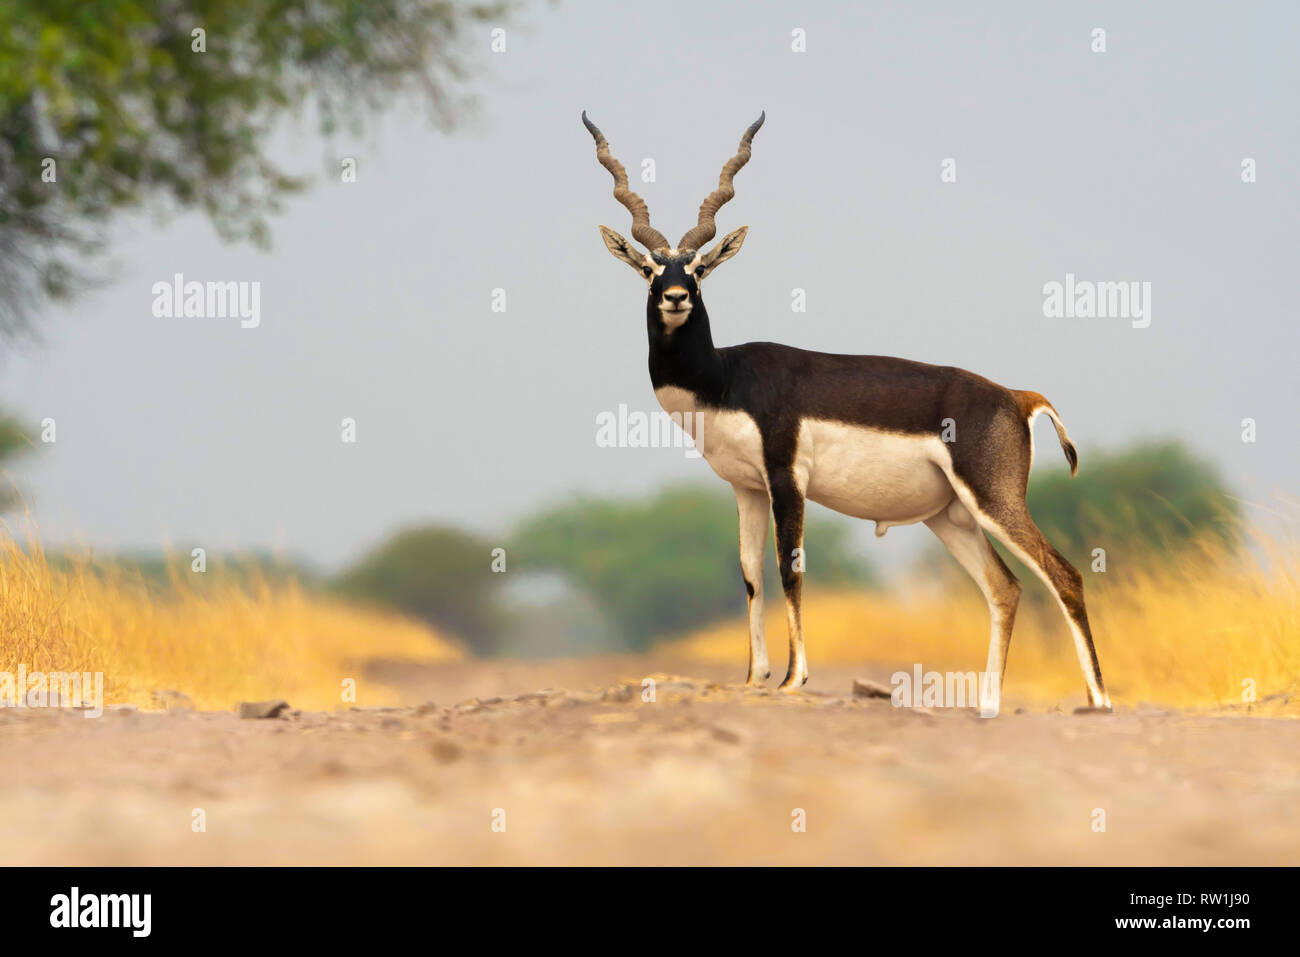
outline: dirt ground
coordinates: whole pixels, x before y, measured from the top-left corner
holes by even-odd
[[[0,709],[0,864],[1294,864],[1300,861],[1300,721],[1138,709],[1107,716],[1012,711],[990,721],[954,708],[922,713],[851,695],[853,677],[887,681],[890,668],[818,668],[805,694],[749,693],[733,683],[743,667],[715,668],[645,656],[549,662],[460,662],[414,669],[375,662],[369,675],[402,690],[403,708],[293,713],[262,721],[213,712],[114,710],[93,721],[71,711]],[[653,703],[642,701],[642,677],[660,672]]]

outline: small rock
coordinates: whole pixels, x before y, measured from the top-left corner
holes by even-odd
[[[257,702],[242,702],[239,707],[239,715],[241,719],[271,719],[279,717],[290,708],[288,702],[283,700],[269,700]]]
[[[744,735],[740,732],[732,728],[721,725],[713,725],[710,729],[710,733],[714,739],[724,743],[736,745],[743,743],[744,739]]]
[[[430,749],[434,757],[441,763],[451,763],[461,758],[464,753],[464,749],[450,738],[443,736],[433,736],[430,745]]]
[[[629,701],[633,698],[633,690],[631,686],[627,685],[615,685],[607,689],[602,696],[604,701],[624,702]]]
[[[519,695],[514,699],[517,703],[534,702],[543,705],[549,704],[556,700],[565,696],[566,692],[562,689],[547,688],[532,692]]]
[[[336,758],[328,758],[315,767],[315,772],[316,776],[324,778],[333,778],[342,777],[346,775],[348,771],[348,767]]]
[[[153,691],[153,700],[156,705],[167,711],[178,710],[192,711],[196,708],[189,696],[177,690],[162,689]]]
[[[566,695],[563,700],[564,704],[571,706],[600,703],[603,699],[603,693],[599,692],[574,692]]]
[[[863,679],[854,679],[852,687],[853,697],[858,698],[878,698],[889,699],[893,696],[891,690],[887,687],[875,682]]]

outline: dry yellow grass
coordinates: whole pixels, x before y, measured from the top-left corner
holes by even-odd
[[[0,536],[0,672],[16,673],[20,664],[32,671],[103,672],[106,703],[129,702],[152,708],[154,690],[173,689],[187,694],[199,708],[226,709],[243,700],[283,698],[300,708],[332,709],[342,704],[342,680],[356,678],[358,705],[393,704],[392,690],[365,680],[359,670],[367,658],[403,659],[422,662],[460,657],[460,649],[417,622],[307,592],[296,585],[212,583],[197,587],[180,578],[164,589],[152,589],[124,572],[99,573],[83,563],[65,571],[51,566],[34,540],[24,549],[9,535]]]
[[[1084,573],[1088,605],[1104,677],[1114,704],[1156,703],[1169,706],[1202,708],[1245,707],[1243,682],[1253,681],[1254,713],[1300,714],[1300,548],[1261,539],[1255,552],[1239,554],[1206,540],[1174,566],[1153,561],[1127,576]],[[987,651],[988,621],[985,604],[972,582],[952,579],[945,589],[931,587],[887,593],[809,591],[802,606],[811,667],[820,662],[871,662],[907,669],[919,661],[926,671],[982,671]],[[1038,707],[1083,703],[1083,681],[1067,628],[1055,606],[1041,607],[1024,600],[1010,649],[1004,702]],[[693,658],[734,661],[747,655],[747,629],[743,619],[717,624],[673,643],[673,649]],[[783,601],[769,602],[767,629],[774,665],[782,667],[786,629]],[[1043,586],[1036,581],[1025,581],[1026,594]]]

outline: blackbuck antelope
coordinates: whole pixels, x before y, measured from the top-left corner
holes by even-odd
[[[1028,513],[1025,496],[1033,454],[1031,424],[1040,412],[1050,417],[1073,475],[1078,456],[1054,407],[1039,393],[1008,389],[965,370],[888,357],[824,354],[766,342],[716,348],[701,293],[702,280],[741,249],[748,227],[732,231],[708,251],[718,209],[734,196],[733,178],[750,158],[752,140],[764,122],[765,113],[743,133],[737,153],[723,166],[718,186],[701,204],[697,222],[674,246],[651,226],[646,202],[629,188],[626,171],[584,111],[583,122],[595,140],[598,161],[614,176],[614,196],[632,213],[632,235],[648,252],[603,225],[599,229],[608,250],[643,276],[649,292],[646,308],[650,376],[659,404],[688,423],[701,454],[718,475],[733,486],[738,504],[740,563],[749,600],[749,685],[771,677],[764,633],[762,569],[771,510],[788,619],[790,658],[781,691],[797,691],[809,677],[801,624],[802,536],[806,499],[875,523],[877,536],[896,525],[924,522],[979,585],[990,607],[991,635],[985,680],[981,682],[981,713],[996,714],[1021,586],[984,534],[991,534],[1039,576],[1055,596],[1071,630],[1092,708],[1110,709],[1085,609],[1081,574],[1046,540]]]

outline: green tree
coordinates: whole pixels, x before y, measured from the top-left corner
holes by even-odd
[[[677,633],[743,611],[746,601],[739,566],[735,499],[727,492],[689,486],[670,488],[647,500],[583,499],[542,512],[524,522],[509,542],[513,569],[559,571],[592,596],[606,616],[620,627],[633,647],[644,647],[657,637]],[[871,583],[874,577],[865,560],[853,554],[849,522],[809,514],[806,526],[807,582],[812,584]],[[780,596],[774,553],[766,561],[765,593]]]
[[[504,5],[414,0],[6,0],[0,7],[0,330],[22,328],[42,299],[70,295],[94,276],[89,264],[104,247],[103,229],[116,211],[145,204],[163,214],[193,207],[204,211],[223,238],[268,241],[267,215],[304,182],[277,167],[266,154],[267,135],[285,114],[305,107],[314,111],[327,134],[343,122],[355,127],[405,93],[417,93],[428,103],[434,123],[448,125],[464,104],[466,33],[470,25],[501,13]]]
[[[19,423],[13,419],[0,415],[0,512],[6,511],[13,507],[17,496],[3,469],[8,461],[31,448],[31,441]]]
[[[1049,470],[1031,480],[1026,501],[1037,524],[1063,554],[1086,565],[1093,548],[1105,547],[1108,557],[1146,552],[1173,558],[1197,536],[1207,535],[1231,542],[1239,536],[1240,509],[1214,465],[1173,440],[1139,442],[1118,451],[1095,453],[1073,480],[1064,468]]]
[[[401,531],[342,574],[333,583],[335,590],[348,597],[381,604],[420,618],[459,637],[480,653],[492,653],[503,626],[498,593],[502,576],[491,571],[492,545],[476,536],[454,528],[442,526],[425,526]]]

